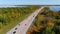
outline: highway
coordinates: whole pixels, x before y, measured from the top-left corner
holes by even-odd
[[[16,26],[6,33],[7,34],[26,34],[26,33],[33,22],[35,18],[38,14],[39,13],[43,12],[41,10],[46,6],[44,6],[42,7],[41,8],[37,10],[29,16],[23,20],[23,21],[16,25]]]

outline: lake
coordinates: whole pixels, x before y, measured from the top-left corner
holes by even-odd
[[[55,11],[59,11],[60,10],[60,6],[49,6],[51,10]]]

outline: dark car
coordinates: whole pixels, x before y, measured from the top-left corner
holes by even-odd
[[[19,26],[21,25],[19,24],[18,24]]]
[[[33,15],[33,17],[34,17],[34,16]]]
[[[26,25],[26,24],[25,23],[25,25]]]
[[[12,33],[15,34],[17,32],[15,31]]]
[[[14,29],[17,30],[17,28]]]

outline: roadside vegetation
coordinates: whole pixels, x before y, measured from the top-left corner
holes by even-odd
[[[49,9],[49,7],[47,7],[42,10],[43,12],[38,14],[31,26],[27,32],[27,34],[60,34],[60,11],[56,12]]]
[[[7,30],[8,31],[19,23],[29,15],[35,11],[36,10],[40,8],[40,6],[28,6],[24,7],[16,7],[12,8],[14,7],[10,8],[0,8],[0,34],[6,34]]]

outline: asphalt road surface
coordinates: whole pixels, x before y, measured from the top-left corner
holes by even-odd
[[[25,19],[21,22],[18,24],[16,25],[18,26],[16,26],[6,33],[7,34],[26,34],[26,33],[31,25],[33,21],[40,11],[41,14],[42,11],[41,10],[45,7],[41,7],[41,8],[37,10]]]

